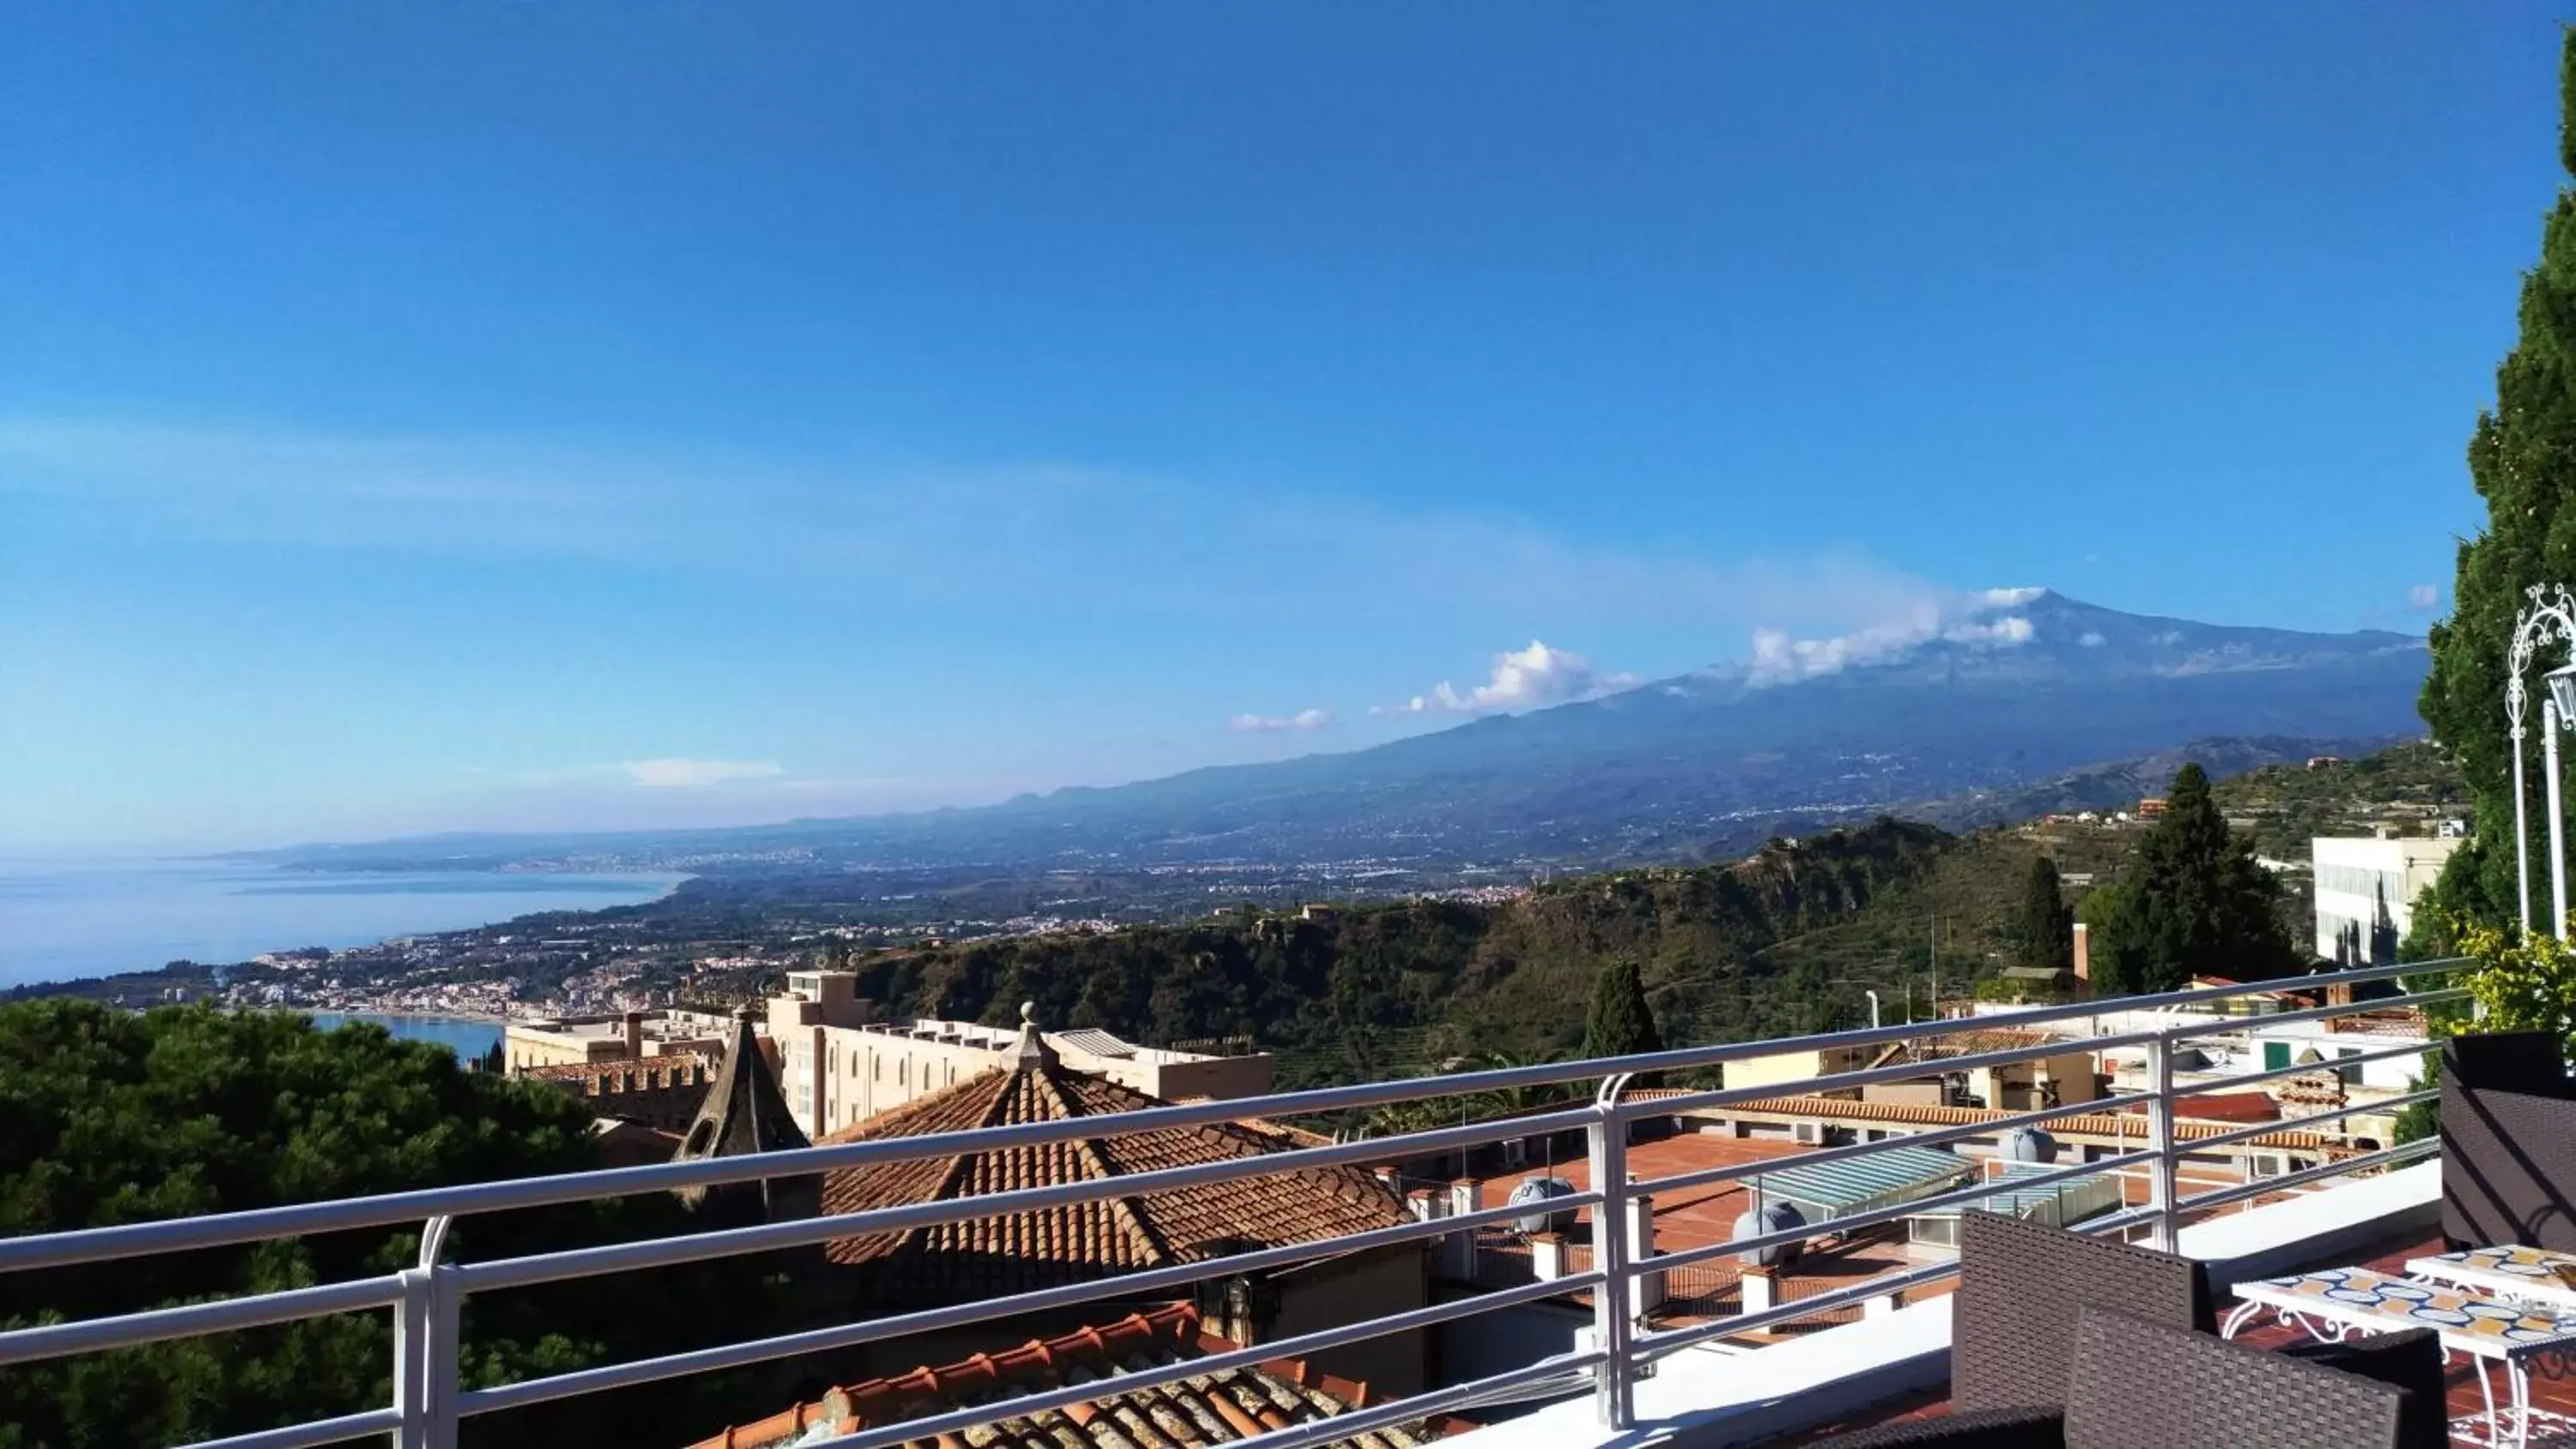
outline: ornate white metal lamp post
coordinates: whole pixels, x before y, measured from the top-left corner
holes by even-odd
[[[2552,591],[2537,583],[2525,590],[2531,604],[2518,616],[2510,653],[2506,704],[2513,755],[2518,894],[2522,931],[2528,936],[2532,916],[2528,861],[2523,752],[2527,696],[2523,678],[2536,648],[2555,642],[2569,647],[2572,662],[2547,672],[2542,712],[2545,781],[2548,821],[2553,935],[2567,936],[2567,903],[2558,737],[2562,728],[2576,724],[2576,599],[2562,583]]]

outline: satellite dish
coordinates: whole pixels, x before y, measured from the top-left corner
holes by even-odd
[[[1573,1196],[1577,1191],[1570,1182],[1560,1177],[1548,1176],[1527,1179],[1515,1186],[1507,1198],[1506,1206],[1536,1208],[1551,1200]],[[1546,1232],[1570,1235],[1576,1224],[1578,1213],[1573,1208],[1554,1211],[1534,1211],[1511,1219],[1516,1230],[1526,1236]]]

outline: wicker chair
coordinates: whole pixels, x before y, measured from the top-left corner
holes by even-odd
[[[2408,1392],[2399,1441],[2408,1449],[2446,1449],[2450,1442],[2444,1354],[2436,1331],[2420,1328],[2379,1334],[2350,1341],[2300,1343],[2277,1350],[2280,1355],[2380,1382]]]
[[[2169,1328],[2215,1334],[2215,1315],[2206,1269],[2193,1260],[1991,1213],[1971,1211],[1961,1216],[1960,1279],[1952,1306],[1952,1404],[1963,1413],[1991,1410],[2058,1408],[2064,1406],[2079,1311],[2090,1304],[2110,1307]]]
[[[2562,1066],[2559,1040],[2549,1032],[2464,1034],[2445,1041],[2442,1054],[2440,1114],[2444,1236],[2453,1249],[2516,1243],[2560,1251],[2576,1251],[2576,1094]]]
[[[2417,1391],[2105,1310],[2088,1306],[2078,1312],[2065,1385],[2064,1410],[1993,1410],[1887,1426],[1833,1438],[1818,1449],[1880,1449],[1940,1445],[1980,1449],[2167,1449],[2171,1446],[2261,1445],[2271,1449],[2413,1449],[2422,1422]],[[2429,1330],[2398,1336],[2439,1356]]]

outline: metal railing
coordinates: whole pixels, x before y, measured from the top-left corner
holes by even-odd
[[[1580,1131],[1588,1144],[1589,1189],[1545,1202],[1549,1214],[1589,1209],[1597,1226],[1585,1270],[1261,1344],[817,1441],[850,1449],[875,1449],[1237,1367],[1303,1356],[1574,1293],[1591,1298],[1590,1343],[1501,1373],[1257,1437],[1264,1449],[1291,1449],[1587,1379],[1605,1427],[1632,1425],[1635,1381],[1655,1360],[1718,1337],[1745,1334],[1932,1285],[1959,1272],[1955,1260],[1915,1265],[1748,1313],[1656,1328],[1640,1313],[1639,1279],[1823,1237],[2103,1173],[2144,1170],[2149,1203],[2076,1225],[2082,1231],[2136,1231],[2170,1249],[2186,1215],[2333,1177],[2409,1163],[2438,1149],[2434,1139],[2349,1154],[2300,1170],[2182,1197],[2177,1170],[2186,1157],[2431,1098],[2425,1090],[2224,1132],[2177,1137],[2176,1100],[2237,1085],[2418,1054],[2414,1044],[2177,1087],[2173,1054],[2183,1041],[2464,998],[2458,986],[2259,1017],[2177,1017],[2168,1024],[1737,1088],[1627,1097],[1638,1075],[1693,1070],[1788,1052],[1870,1047],[2146,1010],[2179,1012],[2274,988],[2229,986],[1590,1061],[1551,1063],[756,1155],[457,1186],[0,1240],[0,1273],[42,1270],[372,1227],[421,1226],[417,1263],[388,1275],[0,1332],[0,1367],[355,1311],[389,1311],[394,1323],[393,1403],[383,1408],[206,1442],[205,1449],[294,1449],[390,1434],[398,1449],[452,1449],[464,1418],[1116,1298],[1130,1300],[1236,1275],[1495,1228],[1534,1210],[1507,1204],[1019,1293],[468,1390],[459,1379],[461,1304],[479,1294],[1331,1167],[1380,1166],[1550,1133]],[[1404,1101],[1591,1080],[1600,1082],[1591,1102],[1527,1115],[1092,1180],[481,1262],[442,1262],[447,1224],[462,1216],[1230,1122],[1341,1113]],[[2146,1088],[1901,1136],[1634,1181],[1626,1158],[1636,1122],[2057,1056],[2143,1048]],[[1635,1260],[1627,1226],[1636,1197],[1912,1147],[1942,1146],[2132,1107],[2143,1109],[2142,1147],[1797,1227]],[[2316,989],[2449,974],[2463,963],[2438,960],[2299,978]]]

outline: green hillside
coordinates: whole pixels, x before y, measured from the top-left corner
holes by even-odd
[[[1876,988],[1888,1018],[1957,996],[2021,958],[2017,923],[2033,859],[2054,860],[2072,904],[2119,873],[2144,830],[2136,821],[2067,816],[1953,835],[1932,826],[1883,818],[1865,827],[1781,841],[1728,865],[1638,869],[1553,882],[1496,905],[1424,899],[1303,916],[1247,910],[1220,920],[966,942],[861,959],[862,992],[900,1013],[1008,1024],[1026,999],[1049,1024],[1100,1026],[1148,1043],[1240,1035],[1278,1054],[1282,1086],[1427,1070],[1449,1058],[1569,1052],[1580,1043],[1590,983],[1605,961],[1634,958],[1668,1042],[1706,1043],[1830,1029],[1866,1021],[1865,989]],[[2362,829],[2375,819],[2435,819],[2459,798],[2457,780],[2427,746],[2410,745],[2350,763],[2266,768],[2221,783],[2214,792],[2223,812],[2247,821],[2267,852],[2304,862],[2308,834]],[[2304,879],[2285,879],[2281,907],[2298,940],[2309,937]]]

